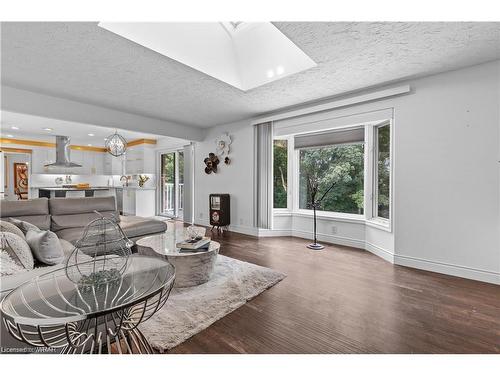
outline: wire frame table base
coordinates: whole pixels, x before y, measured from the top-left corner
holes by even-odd
[[[89,353],[150,354],[154,352],[148,341],[138,327],[140,323],[145,321],[163,307],[169,296],[175,280],[174,267],[165,262],[169,267],[158,267],[157,272],[139,273],[136,279],[127,283],[121,281],[119,285],[113,288],[106,285],[104,292],[93,285],[87,289],[74,288],[69,298],[68,284],[60,286],[55,276],[51,278],[43,277],[44,283],[35,282],[15,291],[16,299],[7,297],[1,302],[3,322],[10,334],[18,340],[35,347],[47,347],[56,349],[64,354]],[[164,262],[157,258],[142,257],[131,259],[136,262],[148,264]],[[43,286],[52,281],[50,295]],[[38,293],[39,299],[28,299],[34,293]]]
[[[110,312],[99,314],[81,321],[49,326],[21,324],[15,323],[7,317],[2,318],[11,336],[34,347],[47,347],[61,349],[61,354],[91,353],[95,354],[108,353],[131,354],[153,354],[154,351],[146,338],[138,327],[141,322],[145,321],[163,307],[167,300],[173,285],[173,282],[157,294],[141,302],[129,307]]]

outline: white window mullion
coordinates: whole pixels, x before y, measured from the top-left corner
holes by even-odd
[[[365,218],[370,220],[373,216],[373,204],[374,192],[373,188],[374,186],[373,181],[374,173],[373,169],[374,161],[373,138],[374,127],[369,125],[365,127],[365,156],[364,161],[365,165],[364,170],[364,206]]]

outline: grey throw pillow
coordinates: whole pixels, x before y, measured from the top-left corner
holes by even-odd
[[[1,220],[0,221],[0,232],[9,232],[15,234],[19,236],[23,239],[25,239],[25,236],[21,229],[19,228],[15,225],[13,223]]]
[[[26,240],[29,245],[34,256],[39,261],[48,265],[54,265],[62,263],[64,259],[64,252],[58,237],[55,232],[29,229],[26,234]]]
[[[24,234],[25,236],[29,229],[34,230],[40,230],[38,227],[28,222],[20,220],[13,218],[9,218],[10,222],[19,228]]]
[[[7,254],[11,258],[13,262],[31,271],[34,267],[34,261],[32,253],[30,248],[28,244],[24,239],[17,235],[13,233],[7,232],[1,232],[0,235],[1,251]],[[4,256],[1,257],[4,259]]]

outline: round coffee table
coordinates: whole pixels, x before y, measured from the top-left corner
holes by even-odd
[[[211,241],[208,250],[196,252],[180,252],[180,249],[176,247],[176,244],[185,240],[188,236],[186,232],[186,228],[175,228],[164,233],[156,235],[145,237],[136,242],[138,248],[148,248],[166,259],[175,266],[176,277],[175,282],[175,287],[180,288],[194,286],[202,284],[208,281],[213,271],[220,247],[219,242]],[[199,227],[200,233],[205,234],[205,228]]]
[[[110,281],[90,283],[75,282],[68,278],[68,272],[73,271],[72,267],[82,266],[85,262],[62,268],[39,276],[11,291],[0,304],[0,308],[5,326],[12,336],[21,341],[36,347],[46,347],[60,349],[62,353],[153,353],[153,349],[138,328],[139,323],[148,319],[165,304],[174,283],[175,275],[174,267],[166,261],[154,257],[131,255],[126,260],[125,266],[120,275]],[[99,266],[99,261],[92,261],[92,266]],[[105,262],[114,261],[108,257]]]

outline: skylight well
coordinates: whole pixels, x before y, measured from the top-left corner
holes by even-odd
[[[315,67],[317,64],[274,26],[270,22],[253,23],[237,21],[237,22],[203,23],[114,23],[100,22],[99,26],[132,41],[244,91],[249,90],[299,72]]]

